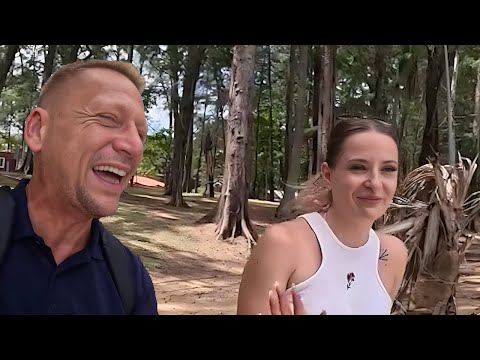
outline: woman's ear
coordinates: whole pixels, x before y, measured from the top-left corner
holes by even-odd
[[[24,138],[26,143],[33,153],[37,153],[41,151],[43,140],[44,142],[47,121],[48,123],[49,116],[48,112],[44,109],[38,107],[33,109],[28,116],[25,123]]]
[[[331,171],[329,165],[325,162],[323,162],[321,166],[321,170],[322,176],[325,181],[328,185],[330,185],[331,177]]]

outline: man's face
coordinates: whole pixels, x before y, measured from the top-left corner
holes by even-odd
[[[109,69],[88,69],[68,82],[58,98],[57,109],[54,113],[50,112],[50,119],[44,133],[40,154],[45,176],[58,186],[58,190],[69,203],[84,213],[97,218],[108,216],[116,212],[121,194],[138,167],[143,155],[143,145],[147,132],[147,127],[142,99],[134,84],[124,76]]]

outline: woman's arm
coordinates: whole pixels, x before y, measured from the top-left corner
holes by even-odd
[[[390,270],[393,276],[393,283],[392,287],[389,292],[393,300],[397,297],[397,296],[403,280],[405,272],[408,259],[408,251],[404,243],[398,238],[392,235],[388,234],[384,234],[380,233],[379,236],[381,240],[383,247],[387,250],[390,255],[391,260],[391,270]]]
[[[259,239],[257,244],[252,250],[249,260],[245,266],[239,290],[237,309],[237,314],[271,314],[269,295],[270,290],[273,290],[273,284],[278,281],[278,286],[281,292],[285,291],[289,279],[296,267],[297,252],[294,247],[295,235],[292,236],[291,223],[286,222],[273,225],[266,230],[263,236]]]

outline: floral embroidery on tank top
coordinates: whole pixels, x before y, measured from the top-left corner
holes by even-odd
[[[352,284],[355,279],[355,274],[352,272],[351,272],[347,274],[347,290],[350,289],[351,289]]]

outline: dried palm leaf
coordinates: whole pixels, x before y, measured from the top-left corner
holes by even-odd
[[[437,202],[432,208],[428,216],[428,220],[424,243],[423,262],[428,268],[432,264],[437,250],[440,228],[439,226],[440,222],[440,208]]]
[[[385,216],[382,231],[399,236],[405,243],[409,251],[409,255],[404,279],[393,309],[394,313],[407,313],[412,303],[430,313],[441,314],[455,312],[455,286],[458,281],[460,264],[464,260],[465,253],[475,237],[480,237],[476,233],[480,228],[480,191],[468,195],[471,182],[477,167],[476,162],[478,155],[473,161],[459,155],[459,163],[453,166],[440,164],[437,160],[429,160],[429,163],[411,171],[400,185],[391,207]]]

